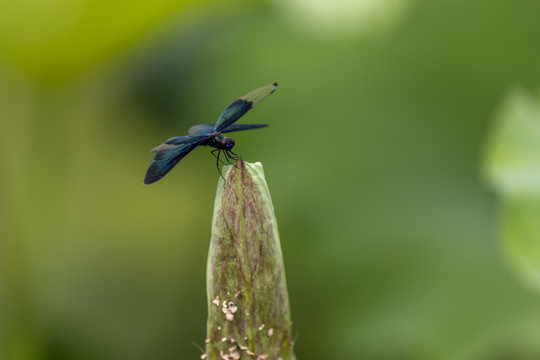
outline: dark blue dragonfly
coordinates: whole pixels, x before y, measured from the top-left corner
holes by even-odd
[[[144,180],[144,184],[151,184],[161,179],[184,157],[198,146],[209,146],[214,148],[212,154],[217,157],[218,171],[219,169],[220,154],[223,152],[225,158],[230,164],[238,155],[231,151],[235,143],[233,138],[223,136],[223,133],[267,127],[267,124],[234,124],[240,117],[275,91],[278,85],[277,83],[272,83],[254,90],[234,101],[225,108],[218,118],[215,124],[202,124],[191,127],[188,131],[189,135],[183,136],[173,137],[149,151],[156,152],[153,160],[148,169]]]

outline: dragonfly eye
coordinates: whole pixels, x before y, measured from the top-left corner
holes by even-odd
[[[235,143],[234,139],[230,138],[224,138],[221,143],[225,150],[230,150],[234,147]]]

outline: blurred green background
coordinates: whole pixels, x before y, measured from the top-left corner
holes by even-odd
[[[169,137],[184,134],[193,124],[213,122],[227,103],[257,87],[277,80],[279,90],[240,121],[269,124],[267,129],[234,134],[236,149],[248,162],[262,161],[278,219],[287,273],[298,359],[540,359],[540,294],[514,271],[501,240],[501,204],[483,176],[485,145],[502,102],[515,86],[533,94],[540,81],[540,2],[520,0],[335,0],[200,1],[10,0],[0,2],[0,360],[197,359],[205,337],[206,313],[205,272],[214,195],[219,174],[208,148],[197,149],[158,184],[142,186],[143,175],[153,156],[147,151]],[[534,217],[529,225],[540,232]]]

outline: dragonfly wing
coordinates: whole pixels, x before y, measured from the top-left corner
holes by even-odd
[[[278,83],[272,83],[254,90],[247,94],[239,98],[227,106],[219,116],[214,127],[214,131],[221,131],[237,121],[241,117],[248,111],[256,105],[265,99],[277,89]]]
[[[163,143],[156,147],[150,150],[150,152],[157,152],[163,150],[168,150],[178,148],[180,145],[198,142],[205,140],[210,136],[206,135],[189,135],[187,136],[183,136],[173,137],[167,140]]]
[[[198,124],[200,125],[195,125],[191,127],[188,131],[189,136],[190,135],[198,135],[207,134],[213,132],[215,124]]]
[[[152,162],[149,167],[145,175],[144,184],[151,184],[161,179],[184,157],[195,148],[201,144],[201,142],[191,142],[193,143],[183,144],[174,148],[157,151]]]
[[[265,124],[232,124],[220,131],[223,133],[239,131],[246,130],[261,128],[267,127],[269,125]]]

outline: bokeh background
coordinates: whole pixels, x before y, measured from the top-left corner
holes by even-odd
[[[205,271],[213,203],[219,174],[208,148],[196,149],[159,183],[143,187],[142,180],[153,155],[147,151],[171,136],[184,135],[193,124],[213,122],[227,103],[259,86],[275,81],[281,84],[277,92],[241,119],[245,123],[269,123],[270,128],[235,134],[236,148],[248,162],[262,161],[278,218],[287,274],[298,359],[540,359],[540,299],[535,259],[539,251],[538,181],[513,181],[508,193],[496,164],[526,157],[540,168],[533,147],[540,142],[536,89],[540,82],[540,2],[521,0],[282,0],[248,1],[7,0],[0,2],[0,360],[197,359],[204,343],[206,319]],[[499,146],[500,125],[517,117],[531,126]],[[512,151],[525,135],[530,140],[517,156]],[[539,171],[517,174],[517,179],[528,179]]]

